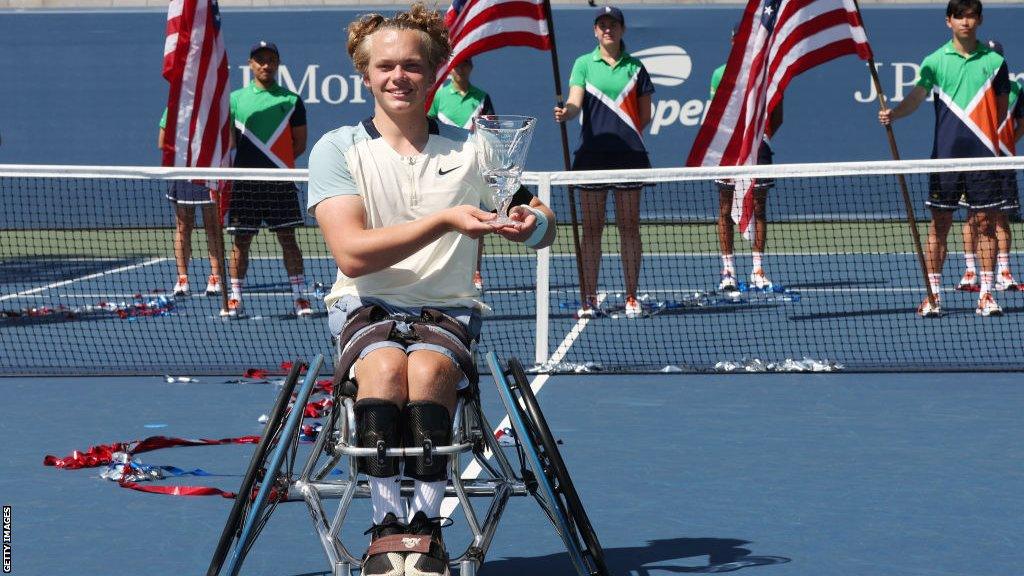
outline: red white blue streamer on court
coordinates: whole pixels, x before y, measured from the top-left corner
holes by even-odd
[[[196,439],[161,436],[152,436],[141,440],[94,445],[83,451],[76,450],[64,457],[50,455],[44,456],[43,465],[70,470],[86,468],[108,467],[100,476],[115,481],[122,487],[143,492],[177,496],[220,496],[226,498],[236,498],[235,493],[208,486],[154,485],[143,483],[170,477],[197,476],[221,476],[201,469],[186,470],[166,465],[157,466],[141,464],[135,457],[140,454],[166,448],[239,444],[257,444],[261,437],[256,435],[214,439]],[[333,382],[327,378],[316,382],[314,390],[321,398],[309,400],[303,408],[303,418],[308,419],[322,418],[328,414],[333,405]],[[323,427],[318,422],[302,425],[300,441],[312,442]],[[261,380],[267,377],[269,371],[262,369],[247,369],[244,378]],[[282,362],[281,369],[287,372],[291,367],[291,362]]]

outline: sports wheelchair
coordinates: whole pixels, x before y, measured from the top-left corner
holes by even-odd
[[[357,447],[354,404],[355,386],[350,381],[334,388],[334,403],[302,467],[296,469],[302,414],[325,359],[321,354],[307,367],[302,361],[295,362],[285,380],[248,467],[208,569],[208,576],[239,574],[244,559],[279,502],[305,501],[321,543],[334,576],[349,576],[362,562],[341,540],[342,527],[354,498],[369,498],[369,485],[356,466],[357,457],[449,456],[449,480],[445,496],[458,498],[472,538],[461,554],[450,553],[450,563],[463,576],[475,576],[482,565],[510,496],[532,496],[543,510],[564,543],[574,569],[581,576],[608,576],[602,548],[576,491],[520,361],[512,357],[504,368],[493,351],[485,357],[513,430],[513,442],[499,442],[480,405],[479,387],[473,384],[460,392],[452,421],[452,444],[448,446],[424,446],[382,449]],[[482,472],[477,479],[461,478],[462,460],[473,460]],[[471,502],[479,497],[491,500],[482,519]],[[405,480],[400,492],[407,497],[412,495],[412,483]],[[325,501],[338,500],[333,516],[329,516]],[[334,471],[345,459],[348,463],[340,478]],[[300,385],[301,372],[308,367]]]

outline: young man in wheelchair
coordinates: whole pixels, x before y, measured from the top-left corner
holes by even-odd
[[[490,223],[496,216],[490,192],[479,171],[470,132],[428,120],[425,103],[437,71],[452,51],[441,15],[418,3],[391,18],[369,13],[348,27],[348,52],[375,100],[374,116],[356,125],[339,128],[323,136],[310,153],[309,206],[338,265],[337,279],[326,299],[331,330],[339,345],[336,370],[358,382],[356,402],[357,437],[360,447],[442,446],[450,444],[452,414],[459,390],[477,377],[470,349],[480,330],[480,313],[486,309],[472,283],[478,238],[491,233],[538,249],[552,244],[556,230],[553,212],[523,188],[508,211],[513,223],[499,228]],[[362,574],[369,576],[447,576],[448,559],[441,534],[440,508],[447,482],[447,457],[405,458],[404,475],[414,480],[414,494],[407,513],[400,495],[400,463],[396,457],[362,458],[359,468],[369,479],[373,513],[371,544],[363,561]]]

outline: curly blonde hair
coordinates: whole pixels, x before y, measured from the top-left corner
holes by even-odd
[[[390,19],[376,13],[365,14],[348,26],[347,50],[357,71],[365,76],[367,72],[370,57],[368,41],[373,34],[381,30],[417,30],[421,35],[425,58],[430,69],[435,73],[450,56],[451,47],[446,26],[439,11],[429,9],[421,2],[415,2],[407,12],[400,12]]]

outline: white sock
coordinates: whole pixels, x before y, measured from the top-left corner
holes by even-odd
[[[980,296],[983,296],[991,291],[994,274],[990,269],[989,271],[982,271],[980,275],[981,280],[980,283]]]
[[[965,259],[966,271],[972,272],[976,272],[976,253],[965,253]]]
[[[439,517],[445,490],[447,484],[447,480],[443,480],[431,482],[416,480],[414,483],[414,494],[411,502],[410,511],[410,517],[419,511],[423,511],[427,518]]]
[[[1005,271],[1009,270],[1009,253],[998,253],[997,256],[997,272],[1001,274]]]
[[[400,495],[401,483],[398,475],[390,477],[381,478],[368,476],[372,505],[373,524],[380,524],[383,520],[387,513],[391,512],[400,520],[404,519],[404,507]]]
[[[940,296],[941,292],[941,273],[929,273],[928,276],[929,283],[931,287],[932,292],[938,300]]]
[[[759,252],[752,252],[752,267],[753,271],[759,271],[762,267],[763,253]]]
[[[244,279],[232,278],[230,280],[230,287],[231,291],[230,296],[233,299],[237,300],[241,300],[242,290]]]
[[[294,298],[302,297],[306,289],[304,275],[300,274],[299,275],[289,276],[289,280]]]
[[[731,254],[726,255],[724,253],[721,257],[722,261],[723,272],[728,272],[731,274],[735,274],[734,261],[734,256]]]

